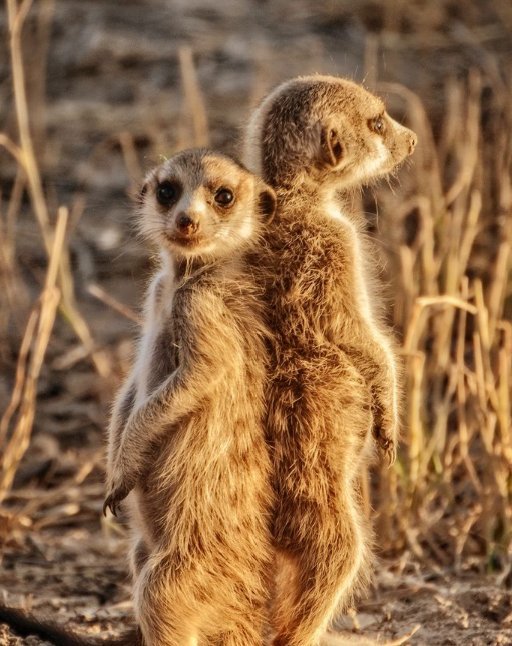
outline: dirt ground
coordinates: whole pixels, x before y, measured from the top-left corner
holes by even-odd
[[[202,141],[195,128],[179,74],[189,46],[192,50],[207,115],[210,144],[232,152],[250,106],[268,89],[289,76],[317,71],[361,79],[402,83],[419,95],[434,125],[443,108],[442,89],[447,77],[464,75],[473,66],[492,76],[512,67],[512,10],[509,1],[401,0],[397,2],[328,0],[219,0],[214,3],[207,0],[56,0],[46,38],[35,9],[29,16],[25,51],[30,93],[38,103],[32,121],[49,203],[54,211],[60,203],[71,206],[72,233],[70,241],[78,301],[110,372],[106,379],[99,378],[64,320],[58,319],[39,386],[38,408],[31,446],[20,467],[12,494],[0,514],[0,592],[10,604],[22,605],[89,634],[116,633],[129,619],[131,612],[124,528],[101,515],[103,496],[103,441],[108,405],[130,360],[137,324],[90,292],[93,284],[135,313],[150,265],[144,252],[132,235],[128,191],[158,156]],[[484,575],[481,561],[465,563],[461,572],[438,570],[434,564],[419,564],[407,553],[380,565],[375,588],[350,616],[340,620],[339,629],[384,642],[419,629],[408,641],[412,644],[512,644],[512,593],[506,573]],[[1,340],[0,409],[8,402],[18,347],[30,301],[39,292],[46,258],[27,204],[18,227],[18,256],[22,281],[19,311],[12,313],[7,337]],[[7,47],[7,19],[4,7],[0,11],[0,129],[15,134]],[[3,200],[12,186],[16,170],[5,155],[0,156],[0,178]],[[41,644],[37,639],[19,640],[0,627],[0,644]],[[33,73],[41,73],[46,41],[47,51],[45,102]],[[400,118],[405,106],[390,96],[390,113]]]
[[[12,541],[4,552],[0,588],[10,603],[24,605],[38,614],[73,628],[78,632],[94,635],[115,634],[131,620],[130,590],[125,555],[125,543],[108,521],[98,522],[101,499],[99,487],[95,502],[87,505],[80,504],[79,490],[67,495],[69,502],[60,504],[62,517],[54,516],[56,524],[19,541]],[[462,640],[469,646],[512,645],[512,591],[494,578],[465,573],[455,576],[451,573],[420,570],[407,563],[408,557],[404,556],[398,564],[383,563],[378,578],[377,585],[368,599],[360,603],[353,613],[340,619],[337,626],[341,633],[340,643],[383,644],[417,630],[407,643],[419,645],[458,645]],[[0,633],[0,643],[13,646],[25,643],[34,646],[45,643],[35,638],[22,640],[14,636],[5,628]]]

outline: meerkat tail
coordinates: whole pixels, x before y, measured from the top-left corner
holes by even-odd
[[[410,638],[420,629],[421,625],[417,625],[406,634],[391,641],[384,641],[380,639],[346,632],[328,632],[324,634],[320,641],[320,646],[345,646],[349,645],[354,646],[400,646],[407,643]]]
[[[53,623],[40,620],[21,610],[0,605],[0,623],[6,623],[18,635],[22,637],[37,636],[58,646],[142,646],[143,642],[137,628],[130,629],[118,637],[109,639],[96,638],[77,635]]]

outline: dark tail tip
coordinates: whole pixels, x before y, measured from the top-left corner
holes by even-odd
[[[37,636],[48,641],[56,646],[143,646],[142,638],[138,628],[131,628],[117,638],[105,639],[79,636],[72,632],[64,629],[53,623],[40,620],[20,610],[0,605],[0,623],[4,623],[11,627],[15,633],[22,637]]]

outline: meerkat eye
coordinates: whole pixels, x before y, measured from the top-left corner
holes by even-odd
[[[178,184],[174,182],[168,181],[164,181],[157,185],[156,192],[156,198],[159,204],[163,206],[170,206],[175,203],[179,196],[180,188]]]
[[[370,129],[371,130],[376,133],[382,135],[386,132],[386,122],[382,116],[377,117],[369,120],[368,124]]]
[[[216,192],[214,197],[215,201],[218,205],[223,207],[227,207],[231,205],[234,199],[234,195],[233,195],[232,191],[226,188],[219,188]]]

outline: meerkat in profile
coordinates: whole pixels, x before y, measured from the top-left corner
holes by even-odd
[[[138,221],[141,233],[160,250],[161,265],[148,286],[144,324],[135,365],[114,403],[109,431],[106,506],[115,512],[126,495],[133,535],[131,562],[134,585],[134,608],[141,635],[132,634],[131,646],[189,646],[207,643],[218,646],[263,646],[272,553],[270,528],[272,501],[270,462],[263,426],[268,333],[264,324],[262,295],[245,258],[257,246],[263,221],[272,218],[276,203],[274,191],[229,157],[201,149],[181,152],[149,173],[141,192]],[[44,624],[30,620],[0,608],[0,617],[28,633],[52,637]],[[85,641],[69,641],[69,646],[89,644]]]
[[[253,114],[245,133],[243,162],[276,190],[279,205],[272,223],[265,228],[264,240],[271,252],[271,265],[256,253],[252,262],[264,275],[269,326],[273,334],[267,391],[267,437],[272,450],[275,505],[272,528],[279,562],[273,617],[276,634],[273,646],[312,646],[318,644],[334,613],[346,607],[355,592],[367,582],[371,569],[371,532],[362,510],[356,479],[371,453],[372,435],[391,463],[395,457],[398,421],[397,365],[391,337],[379,320],[375,305],[376,291],[363,232],[365,226],[344,207],[343,194],[393,170],[415,149],[416,135],[389,117],[381,100],[354,83],[334,77],[314,76],[289,80],[267,96]]]

